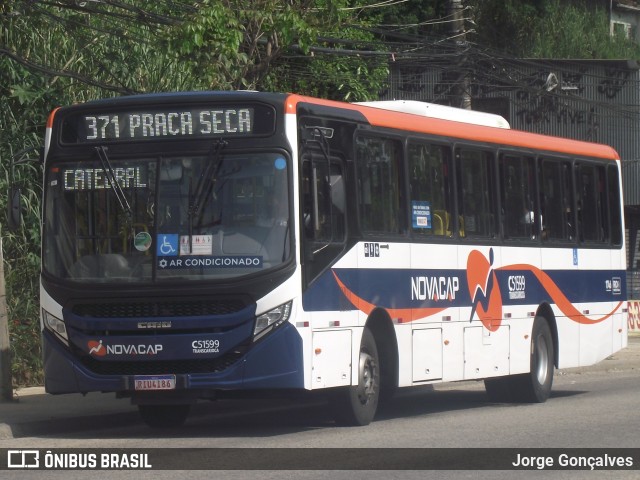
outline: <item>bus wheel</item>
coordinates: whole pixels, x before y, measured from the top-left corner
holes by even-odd
[[[511,390],[517,401],[528,403],[542,403],[546,401],[550,395],[553,381],[554,369],[554,350],[552,334],[548,324],[544,318],[540,317],[536,317],[533,325],[530,356],[530,372],[526,374],[517,376],[512,379]]]
[[[365,327],[360,348],[358,371],[358,385],[338,389],[333,393],[331,401],[334,417],[337,423],[341,425],[356,426],[368,425],[373,419],[377,409],[380,392],[380,374],[378,353],[374,337],[370,330]]]
[[[178,404],[176,405],[138,405],[140,414],[144,422],[151,428],[172,428],[181,426],[185,421],[190,411],[190,405],[186,404]]]

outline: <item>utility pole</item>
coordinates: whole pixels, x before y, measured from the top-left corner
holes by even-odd
[[[466,55],[464,51],[466,48],[466,33],[464,21],[464,8],[462,4],[462,0],[447,0],[447,6],[448,16],[452,19],[451,23],[450,34],[457,46],[459,59],[458,66],[461,70],[453,75],[454,81],[452,88],[452,106],[465,109],[471,109],[471,98],[469,90],[469,79],[466,70]]]
[[[13,392],[11,370],[11,360],[9,336],[8,323],[8,314],[7,310],[3,254],[1,230],[0,228],[0,401],[13,401]]]

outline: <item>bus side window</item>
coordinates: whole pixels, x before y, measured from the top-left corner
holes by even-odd
[[[607,168],[607,185],[608,205],[607,210],[609,213],[609,220],[611,227],[611,241],[613,245],[622,245],[621,212],[619,177],[618,169],[616,165],[612,165]]]
[[[307,159],[303,163],[303,226],[305,238],[313,242],[343,242],[345,233],[345,193],[342,173],[339,165],[332,163],[329,173],[327,161],[318,157],[314,157],[313,161]]]
[[[400,142],[392,139],[364,136],[358,136],[356,140],[356,160],[358,172],[358,197],[360,224],[363,232],[375,234],[400,234],[406,232],[406,217],[405,213],[402,186],[402,148]]]
[[[450,194],[450,181],[449,177],[451,153],[449,148],[444,146],[419,143],[411,143],[408,147],[409,181],[412,224],[412,233],[423,236],[452,236],[452,214]]]
[[[575,222],[571,168],[570,162],[547,159],[543,159],[541,170],[540,200],[542,207],[543,229],[543,239],[550,241],[575,240]]]
[[[604,191],[604,168],[593,165],[582,164],[578,164],[575,169],[576,173],[576,193],[578,209],[577,211],[578,225],[578,234],[581,241],[588,242],[603,242],[608,239],[608,231],[605,231],[603,212],[602,203],[606,204],[606,198],[603,198],[602,192]]]
[[[462,237],[466,236],[495,238],[497,234],[497,229],[494,164],[494,155],[484,151],[466,148],[456,150],[456,170],[458,205],[458,234]]]
[[[501,155],[499,159],[500,173],[500,188],[502,211],[502,219],[505,237],[513,239],[534,239],[538,238],[539,216],[535,202],[535,180],[534,159],[530,157],[524,157],[509,155]]]
[[[302,233],[304,238],[305,260],[304,278],[306,284],[310,284],[336,257],[343,248],[346,233],[345,194],[342,165],[338,159],[332,158],[331,166],[324,155],[308,154],[303,156],[301,186],[303,198],[301,211]]]

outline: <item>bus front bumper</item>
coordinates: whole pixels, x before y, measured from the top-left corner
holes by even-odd
[[[115,392],[123,394],[136,394],[136,380],[155,377],[167,378],[173,376],[176,382],[171,385],[175,390],[184,392],[195,391],[275,389],[302,389],[304,385],[302,340],[296,329],[290,324],[285,324],[249,348],[244,354],[226,368],[215,372],[195,373],[175,373],[168,371],[161,375],[147,375],[128,372],[106,375],[98,374],[90,370],[48,331],[43,331],[43,353],[45,380],[45,390],[50,394],[101,392]],[[135,368],[135,361],[131,365]]]

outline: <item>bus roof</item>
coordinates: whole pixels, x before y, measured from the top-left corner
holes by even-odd
[[[350,103],[327,100],[295,94],[245,91],[200,91],[198,92],[173,92],[135,95],[97,100],[68,108],[88,108],[99,105],[148,105],[169,102],[184,102],[197,103],[218,99],[237,100],[240,96],[249,97],[274,103],[284,102],[285,113],[296,113],[298,104],[314,105],[325,108],[336,109],[336,115],[340,116],[338,109],[349,111],[363,121],[373,126],[434,135],[455,139],[472,141],[570,155],[576,155],[615,160],[619,160],[619,155],[611,146],[509,129],[507,122],[501,116],[457,109],[423,102],[407,101],[393,101]],[[59,110],[54,110],[48,120],[48,127],[52,126],[54,117]]]
[[[308,104],[359,112],[370,125],[375,126],[401,130],[418,133],[437,135],[450,138],[496,144],[508,147],[513,147],[571,155],[576,155],[615,160],[619,160],[619,156],[615,149],[606,145],[509,129],[432,117],[388,109],[374,107],[369,104],[361,104],[338,102],[292,94],[287,97],[285,108],[285,113],[296,113],[298,104]]]
[[[392,100],[389,101],[355,102],[355,104],[388,110],[418,115],[433,118],[437,118],[466,123],[509,129],[510,126],[506,119],[499,115],[447,106],[420,101],[408,100]]]

